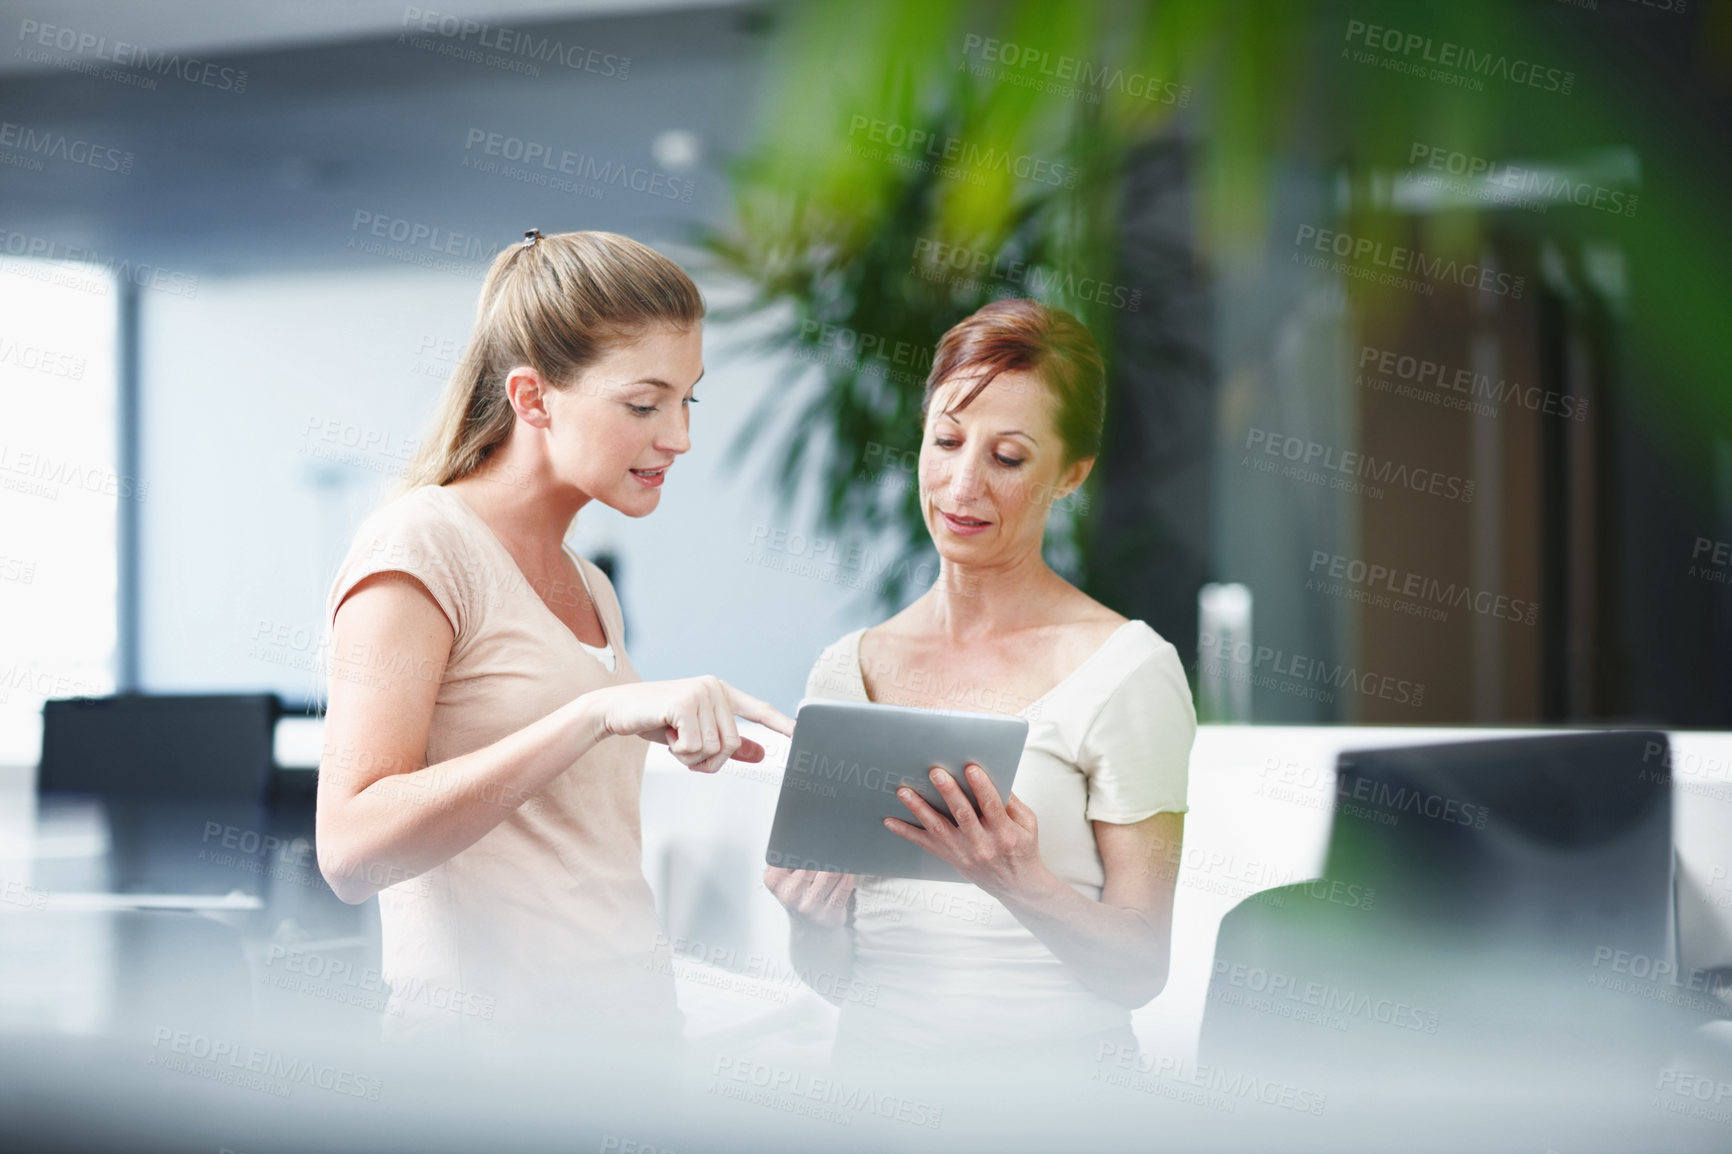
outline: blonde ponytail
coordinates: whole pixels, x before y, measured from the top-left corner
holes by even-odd
[[[527,364],[554,388],[570,387],[588,366],[617,344],[659,324],[686,330],[703,318],[706,309],[695,284],[677,264],[637,241],[612,233],[589,231],[540,236],[536,231],[495,257],[483,285],[475,330],[438,404],[432,430],[404,475],[402,490],[448,483],[476,471],[509,435],[515,417],[504,390],[505,378],[514,367]]]

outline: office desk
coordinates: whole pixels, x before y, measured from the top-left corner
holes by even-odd
[[[718,1082],[715,1064],[700,1065],[702,1077],[680,1107],[717,1110],[688,1124],[658,1095],[646,1103],[571,1105],[573,1086],[553,1067],[529,1072],[555,1084],[538,1098],[523,1094],[515,1073],[482,1093],[468,1082],[469,1072],[404,1066],[401,1058],[341,1043],[377,1030],[365,959],[373,903],[347,908],[299,873],[294,839],[198,808],[174,815],[39,809],[24,776],[0,791],[0,878],[24,901],[0,902],[0,1025],[8,1033],[32,1032],[28,1045],[0,1048],[14,1099],[56,1125],[105,1116],[126,1129],[112,1148],[137,1148],[134,1130],[188,1135],[216,1110],[227,1112],[183,1148],[361,1149],[358,1135],[388,1135],[418,1150],[620,1148],[628,1140],[661,1149],[1140,1148],[1152,1141],[1184,1149],[1653,1149],[1640,1136],[1672,1138],[1672,1119],[1647,1106],[1602,1120],[1580,1094],[1537,1103],[1530,1086],[1493,1087],[1477,1098],[1453,1085],[1415,1085],[1410,1094],[1371,1102],[1343,1087],[1320,1118],[1242,1101],[1237,1113],[1113,1085],[1081,1087],[1049,1109],[1016,1098],[1007,1109],[1002,1087],[975,1106],[965,1096],[947,1099],[943,1129],[928,1134],[889,1120],[867,1135],[863,1114],[852,1128],[795,1130],[783,1109],[733,1102],[709,1092]],[[773,768],[731,765],[713,777],[695,776],[652,746],[644,787],[645,862],[670,936],[705,945],[702,956],[675,967],[695,1051],[723,1046],[733,1055],[730,1067],[819,1077],[833,1011],[796,981],[786,981],[786,917],[758,880],[780,775]],[[1203,727],[1195,746],[1168,989],[1134,1018],[1145,1052],[1192,1063],[1221,915],[1247,895],[1314,876],[1322,865],[1336,755],[1343,749],[1484,737],[1486,732]],[[1688,900],[1686,966],[1731,959],[1732,737],[1682,734],[1675,737],[1676,836]],[[298,1083],[290,1101],[145,1066],[164,1028],[196,1033],[225,1009],[241,972],[254,1021],[297,1033],[230,1025],[211,1035],[385,1080],[385,1102],[358,1101]],[[236,889],[262,908],[192,913],[34,908],[36,883],[111,888],[161,883],[218,898]],[[190,968],[168,978],[154,967],[168,956],[171,965],[187,965],[183,927],[194,941]],[[1674,1150],[1724,1149],[1717,1127],[1702,1141],[1678,1139]],[[163,917],[181,922],[167,944],[142,938]],[[561,1111],[557,1127],[529,1134],[535,1109]],[[309,963],[286,983],[291,952]]]
[[[1220,920],[1234,905],[1258,892],[1320,876],[1332,815],[1336,756],[1343,750],[1461,741],[1559,731],[1461,728],[1200,726],[1191,761],[1188,816],[1177,882],[1170,975],[1164,992],[1132,1017],[1145,1051],[1194,1061]],[[711,779],[692,775],[659,745],[650,747],[643,803],[646,872],[658,894],[668,934],[735,965],[787,962],[787,916],[761,883],[762,859],[781,777],[777,769],[731,763]],[[1675,839],[1679,862],[1681,960],[1684,970],[1732,966],[1732,733],[1672,733]],[[782,1027],[794,1014],[834,1027],[834,1010],[821,1000],[773,987],[754,995],[690,958],[680,993],[689,1018],[699,1029],[750,1035],[754,1018],[762,1018],[764,1037],[787,1037]],[[768,741],[760,727],[748,726],[751,736]]]
[[[194,800],[131,800],[36,796],[28,769],[0,773],[0,1031],[41,1030],[83,1036],[135,1028],[149,1014],[177,1017],[250,1016],[269,1008],[272,952],[316,943],[363,966],[377,951],[376,912],[339,903],[320,877],[312,848],[310,814],[280,807]]]
[[[40,946],[1,955],[0,1022],[58,1022],[83,1033],[105,1021],[104,998],[85,996],[93,988],[113,989],[116,918],[72,895],[110,892],[196,895],[237,928],[253,957],[268,960],[271,942],[323,946],[363,971],[376,964],[376,903],[347,908],[328,893],[312,856],[310,813],[295,819],[243,807],[38,805],[28,769],[0,770],[0,919],[0,934],[24,932],[12,914],[82,913]],[[781,778],[775,768],[732,764],[710,779],[689,774],[659,744],[649,750],[643,799],[644,861],[669,936],[684,946],[675,973],[693,1036],[751,1033],[798,1039],[803,1051],[821,1048],[835,1018],[829,1004],[787,977],[786,915],[761,884],[762,856]],[[1179,866],[1171,974],[1164,994],[1135,1015],[1137,1033],[1150,1051],[1194,1057],[1219,919],[1235,904],[1256,892],[1318,876],[1329,827],[1335,758],[1343,749],[1462,740],[1535,731],[1466,729],[1318,728],[1204,725],[1194,747],[1184,849]],[[1681,962],[1686,971],[1732,965],[1732,734],[1672,734]],[[318,722],[297,718],[278,748],[284,761],[317,755]],[[339,1002],[322,990],[303,1000],[308,1004]],[[350,1005],[345,1020],[364,1013]]]

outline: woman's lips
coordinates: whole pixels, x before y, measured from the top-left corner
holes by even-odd
[[[991,523],[975,518],[961,517],[940,511],[941,517],[952,532],[966,536],[978,534],[991,527]]]
[[[644,470],[632,469],[628,471],[641,484],[650,488],[660,487],[663,483],[668,466],[664,466],[653,470]]]

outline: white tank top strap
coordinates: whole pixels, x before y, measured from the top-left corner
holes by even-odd
[[[579,640],[578,644],[599,661],[610,672],[615,672],[617,663],[614,650],[611,642],[602,647],[594,647]]]

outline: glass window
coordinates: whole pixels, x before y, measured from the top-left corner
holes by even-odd
[[[117,630],[117,510],[121,500],[144,500],[148,494],[117,470],[117,286],[111,277],[77,263],[0,259],[0,765],[33,765],[39,755],[41,706],[45,698],[113,693]]]

